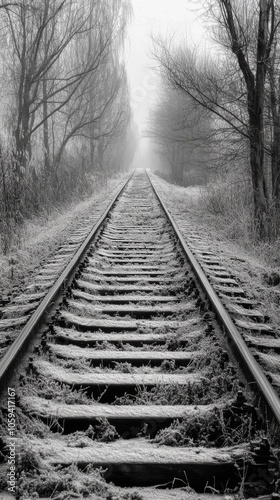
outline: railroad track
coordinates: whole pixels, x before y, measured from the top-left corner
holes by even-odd
[[[145,172],[136,171],[110,209],[87,238],[82,247],[44,299],[0,364],[0,376],[4,388],[1,397],[2,408],[3,454],[9,457],[15,434],[11,425],[7,426],[16,401],[16,498],[57,498],[96,498],[137,500],[150,499],[188,498],[192,488],[194,497],[201,498],[203,493],[233,493],[255,497],[266,494],[276,498],[279,491],[279,443],[280,403],[275,389],[266,376],[210,285],[202,270],[188,249],[173,220],[164,209]],[[4,460],[0,469],[2,489],[14,493],[8,480],[9,462]],[[277,350],[268,355],[278,356]]]

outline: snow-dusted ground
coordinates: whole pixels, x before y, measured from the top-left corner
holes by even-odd
[[[142,488],[126,488],[122,489],[115,487],[111,487],[115,495],[111,500],[118,500],[122,497],[118,496],[125,493],[130,494],[136,494],[136,492],[141,495],[141,500],[198,500],[198,496],[200,500],[213,500],[213,494],[199,494],[199,496],[195,493],[191,491],[191,489],[187,487],[180,488],[175,488],[171,490],[166,490],[154,488],[146,488],[145,490]],[[215,494],[215,499],[233,500],[235,498],[230,495],[219,495]],[[15,500],[15,497],[9,494],[4,493],[0,500]],[[94,494],[90,494],[87,498],[89,500],[100,500],[101,497]],[[51,498],[41,498],[41,500],[57,500],[62,499],[62,495],[56,496]]]
[[[68,240],[67,239],[75,234],[75,228],[80,221],[86,221],[87,225],[91,221],[95,222],[97,213],[104,206],[109,203],[117,189],[127,176],[121,175],[119,177],[109,180],[107,185],[96,187],[96,190],[90,198],[77,204],[77,199],[71,205],[59,210],[57,209],[52,213],[47,216],[42,216],[26,222],[21,231],[17,236],[14,247],[7,256],[2,254],[0,246],[0,307],[1,305],[1,299],[6,299],[9,294],[15,296],[33,282],[34,276],[40,269],[55,253],[58,247]]]
[[[141,496],[141,500],[197,500],[198,498],[201,500],[213,500],[213,494],[199,494],[199,496],[195,493],[191,491],[189,487],[179,488],[175,488],[171,490],[166,490],[154,488],[146,488],[145,490],[142,488],[126,488],[122,489],[115,487],[111,487],[115,495],[111,500],[119,500],[121,497],[118,495],[125,492],[132,495],[137,493]],[[233,500],[235,496],[227,495],[219,495],[215,494],[215,499],[223,500]],[[15,497],[9,494],[4,493],[0,500],[15,500]],[[89,500],[100,500],[101,497],[94,494],[90,494],[87,498]],[[41,498],[41,500],[58,500],[63,498],[59,495],[51,498]]]
[[[230,239],[227,232],[223,230],[224,220],[221,225],[215,216],[207,212],[203,203],[203,190],[208,188],[194,187],[184,188],[171,184],[152,174],[152,178],[162,198],[186,240],[188,243],[188,232],[186,228],[189,223],[194,231],[202,235],[210,252],[218,256],[231,275],[235,277],[245,290],[249,297],[254,299],[261,304],[261,312],[270,318],[269,324],[279,332],[280,308],[280,284],[270,286],[266,279],[274,273],[280,276],[280,240],[277,253],[277,241],[273,246],[266,244],[244,244],[240,241]]]
[[[73,256],[86,237],[97,222],[127,177],[126,175],[111,180],[105,185],[97,187],[90,198],[79,203],[74,203],[63,210],[54,212],[48,217],[27,221],[17,236],[17,244],[8,256],[0,253],[0,356],[1,358],[35,309],[70,261]]]

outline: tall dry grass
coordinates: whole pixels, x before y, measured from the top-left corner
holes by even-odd
[[[35,167],[31,167],[20,176],[11,158],[0,154],[0,255],[8,255],[12,250],[21,246],[21,241],[24,236],[26,223],[36,220],[43,226],[51,215],[63,211],[66,207],[79,202],[98,190],[108,182],[108,174],[101,172],[96,173],[88,171],[81,161],[81,165],[77,165],[77,158],[68,158],[60,167],[59,173],[45,172],[42,166],[37,173]]]
[[[279,209],[271,202],[266,214],[265,227],[266,231],[265,238],[259,239],[258,229],[254,222],[254,217],[252,193],[250,182],[249,180],[233,180],[230,176],[216,179],[204,187],[200,189],[200,206],[206,217],[213,226],[221,232],[226,239],[235,241],[239,243],[248,250],[254,248],[254,252],[267,259],[269,265],[277,266],[280,265],[280,216]]]

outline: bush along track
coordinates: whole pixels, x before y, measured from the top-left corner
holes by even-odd
[[[200,288],[145,173],[140,171],[135,173],[120,196],[86,255],[47,325],[42,326],[27,366],[22,366],[12,383],[16,393],[17,433],[16,498],[87,498],[140,500],[202,498],[205,493],[251,497],[276,496],[279,491],[279,439],[276,422],[266,414],[231,353],[226,339],[205,295]],[[3,462],[0,469],[2,490],[8,490],[7,474],[8,468],[7,405],[3,396],[1,421]]]

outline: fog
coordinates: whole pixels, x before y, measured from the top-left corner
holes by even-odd
[[[126,60],[128,77],[131,93],[131,105],[135,122],[139,131],[139,143],[132,167],[142,164],[149,168],[160,161],[154,153],[149,139],[145,137],[150,111],[157,97],[160,83],[156,74],[153,70],[153,62],[150,56],[151,44],[150,34],[156,35],[160,34],[166,36],[172,35],[176,41],[183,41],[187,40],[194,45],[205,46],[209,41],[203,26],[202,11],[200,3],[195,0],[132,0],[133,10],[133,16],[129,31],[126,49]]]

